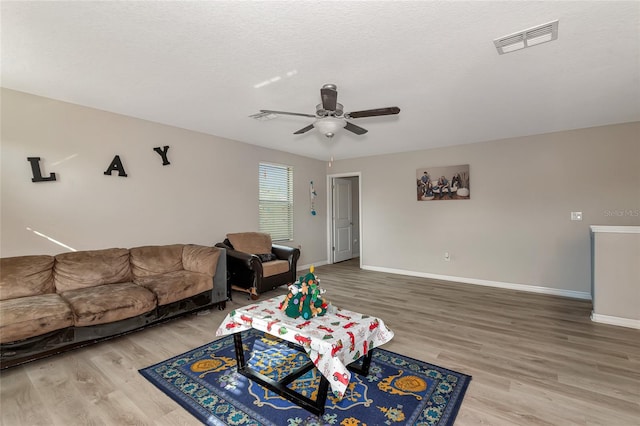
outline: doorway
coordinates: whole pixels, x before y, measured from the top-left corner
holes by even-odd
[[[344,174],[328,175],[328,208],[328,263],[331,264],[348,260],[359,258],[361,251],[361,232],[360,173],[342,173]]]

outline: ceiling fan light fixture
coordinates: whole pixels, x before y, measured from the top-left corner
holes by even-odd
[[[355,111],[344,114],[343,105],[337,102],[337,95],[336,86],[332,84],[326,84],[321,89],[321,93],[322,103],[316,106],[316,114],[314,115],[303,113],[269,110],[260,110],[260,114],[252,116],[257,119],[263,118],[262,114],[288,115],[315,118],[315,122],[292,133],[295,135],[300,135],[315,129],[319,130],[326,138],[332,138],[343,128],[356,135],[363,135],[367,133],[367,129],[358,126],[347,120],[358,118],[393,115],[397,114],[401,111],[397,106]]]
[[[339,130],[345,127],[346,123],[344,120],[333,117],[327,117],[318,119],[314,122],[313,126],[317,129],[324,135],[328,138],[332,138]]]

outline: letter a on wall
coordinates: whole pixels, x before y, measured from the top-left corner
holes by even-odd
[[[104,173],[106,175],[111,175],[113,171],[118,171],[118,176],[124,177],[128,177],[125,171],[121,161],[119,155],[115,155],[115,156],[108,168]]]

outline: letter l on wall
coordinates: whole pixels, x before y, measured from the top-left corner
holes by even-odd
[[[57,181],[55,173],[50,173],[50,175],[46,178],[42,176],[41,170],[39,165],[40,157],[28,157],[27,159],[31,165],[33,177],[31,182],[53,181]]]

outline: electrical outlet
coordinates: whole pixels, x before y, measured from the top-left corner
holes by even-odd
[[[582,221],[583,219],[583,217],[582,212],[571,212],[571,220],[574,221]]]
[[[451,259],[450,254],[449,252],[445,252],[444,255],[444,260],[446,261],[450,261]]]

